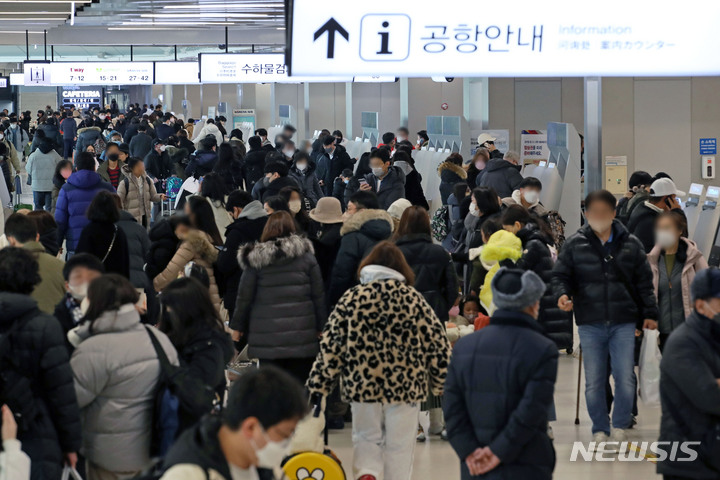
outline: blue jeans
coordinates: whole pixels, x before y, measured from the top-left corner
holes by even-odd
[[[35,210],[43,210],[50,211],[52,208],[52,192],[33,191],[33,201]]]
[[[608,356],[609,355],[612,374],[615,384],[615,395],[612,422],[614,428],[624,429],[630,427],[632,420],[631,413],[635,388],[633,379],[634,365],[635,324],[631,323],[614,324],[604,323],[602,324],[579,325],[578,330],[582,351],[586,380],[585,396],[589,415],[592,421],[592,433],[603,432],[610,435],[610,424],[605,385],[607,378]]]

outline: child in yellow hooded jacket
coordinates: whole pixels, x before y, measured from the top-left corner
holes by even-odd
[[[514,263],[521,258],[523,252],[521,240],[514,233],[503,230],[499,230],[491,235],[486,244],[484,245],[480,254],[480,258],[483,264],[492,266],[485,277],[483,285],[480,292],[480,299],[484,307],[490,315],[494,312],[495,308],[492,302],[492,298],[491,283],[494,276],[501,266],[499,263],[505,260],[510,260]]]

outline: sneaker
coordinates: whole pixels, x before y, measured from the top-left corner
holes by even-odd
[[[608,436],[605,432],[599,431],[601,432],[596,432],[593,436],[593,441],[595,444],[595,450],[597,451],[600,444],[608,441]]]
[[[419,428],[418,429],[418,433],[416,438],[417,442],[419,442],[421,443],[426,441],[426,436],[424,431],[421,427]],[[364,480],[362,476],[360,480]]]
[[[618,450],[627,449],[628,443],[628,438],[625,429],[613,428],[611,432],[610,441],[619,443],[617,446]],[[623,441],[625,444],[623,448]]]
[[[440,435],[442,440],[444,441],[448,441],[448,437],[447,430],[445,429],[443,429]]]
[[[366,474],[367,475],[363,475],[357,480],[376,480],[376,477],[372,475]]]
[[[552,427],[548,423],[547,430],[547,434],[550,440],[553,441],[554,439],[554,435]]]
[[[637,416],[633,415],[632,414],[632,418],[630,426],[629,425],[628,429],[632,429],[636,424],[637,426],[638,421],[637,420]]]

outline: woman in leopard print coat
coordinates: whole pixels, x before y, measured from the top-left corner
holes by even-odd
[[[383,471],[385,480],[410,479],[419,403],[427,397],[428,385],[434,394],[441,396],[448,365],[450,349],[443,325],[420,293],[412,287],[414,275],[399,249],[391,242],[385,241],[378,244],[362,263],[359,270],[360,284],[347,291],[335,307],[324,330],[318,355],[307,384],[311,392],[327,395],[331,392],[335,378],[341,376],[343,398],[353,406],[354,478],[381,478]]]

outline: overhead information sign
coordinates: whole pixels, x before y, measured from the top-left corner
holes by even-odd
[[[299,76],[289,77],[285,63],[285,55],[281,53],[274,54],[200,54],[200,78],[202,83],[288,83],[311,82],[351,82],[353,77],[322,76],[318,77]]]
[[[418,8],[417,2],[406,0],[367,0],[360,2],[331,2],[318,9],[315,0],[292,0],[292,20],[288,61],[292,75],[386,75],[411,77],[526,76],[619,76],[720,75],[720,36],[716,33],[720,10],[720,2],[689,0],[680,5],[668,0],[660,0],[652,3],[622,0],[583,3],[580,10],[577,0],[556,0],[550,3],[525,0],[495,2],[478,11],[479,3],[468,0],[447,0],[433,8]]]
[[[154,81],[154,69],[153,62],[29,62],[24,64],[25,85],[67,86],[72,85],[80,86],[127,85],[152,85]]]
[[[199,84],[199,66],[198,62],[155,62],[155,83],[163,85]]]

